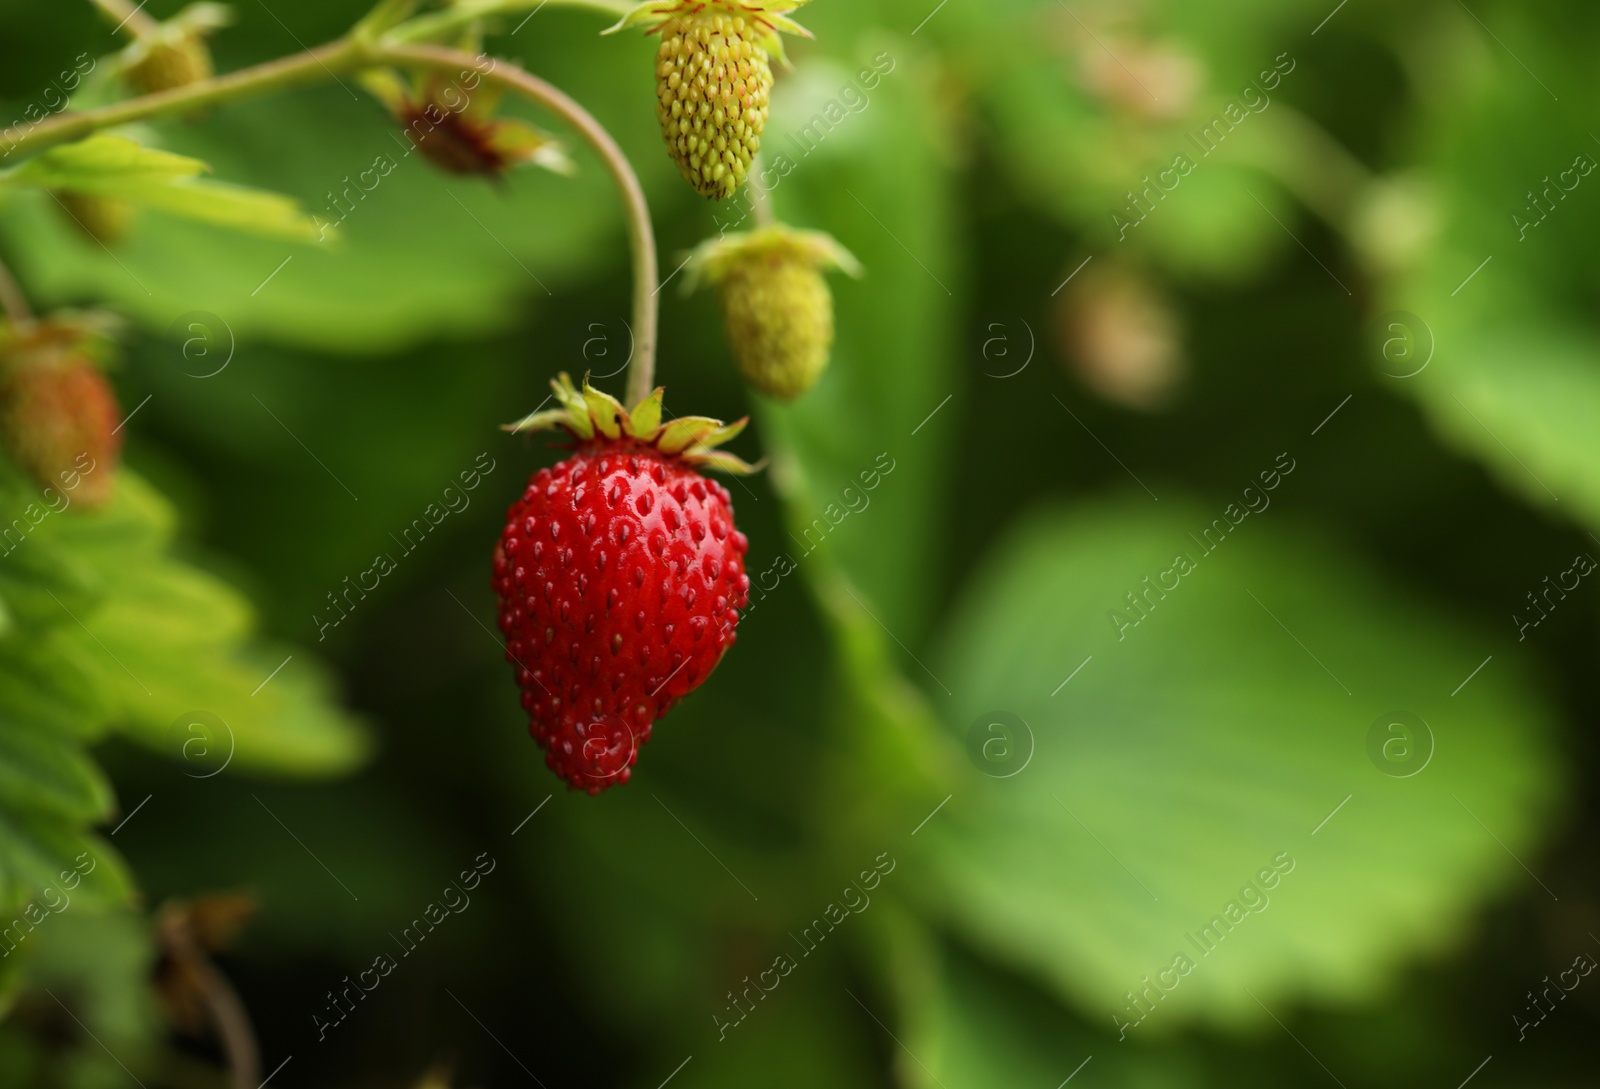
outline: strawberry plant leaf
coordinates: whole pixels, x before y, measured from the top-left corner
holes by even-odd
[[[64,821],[37,814],[24,814],[0,806],[0,908],[0,946],[18,943],[18,935],[28,936],[40,923],[38,919],[60,909],[58,896],[46,895],[50,889],[92,907],[122,906],[129,902],[133,885],[124,863],[109,845],[70,826]],[[4,925],[30,902],[40,907],[8,933]]]
[[[976,774],[917,839],[929,871],[925,908],[986,949],[1049,982],[1094,1023],[1143,1020],[1130,995],[1158,978],[1169,983],[1149,997],[1149,1035],[1192,1021],[1247,1023],[1289,1000],[1356,1001],[1391,985],[1401,964],[1461,942],[1483,899],[1514,886],[1545,894],[1517,859],[1539,872],[1536,846],[1564,795],[1562,772],[1551,756],[1549,711],[1501,634],[1474,632],[1386,585],[1334,551],[1276,524],[1244,524],[1211,555],[1189,535],[1211,525],[1207,511],[1164,496],[1159,514],[1146,503],[1042,516],[1014,532],[971,586],[952,620],[940,670],[954,695],[946,722],[964,744],[997,712],[1020,717],[1032,733],[1031,759],[1005,779]],[[1387,722],[1407,725],[1397,750]],[[1492,652],[1493,662],[1462,684]]]
[[[879,54],[882,74],[869,110],[848,117],[835,136],[803,155],[795,139],[770,132],[767,143],[778,185],[772,196],[784,218],[829,232],[866,266],[863,280],[832,280],[838,335],[831,364],[813,389],[791,406],[763,403],[760,418],[769,446],[787,445],[794,453],[773,471],[784,475],[799,567],[827,548],[883,622],[899,638],[914,642],[931,606],[926,593],[938,556],[923,527],[936,523],[949,438],[959,425],[956,321],[962,284],[948,227],[954,196],[939,157],[943,121],[937,109],[936,71],[907,54]],[[773,115],[798,121],[814,114],[862,65],[818,61],[778,86]],[[742,198],[718,216],[734,220],[747,208]],[[884,323],[885,313],[917,314],[915,322]],[[845,16],[836,8],[828,16],[869,19],[869,12]],[[749,229],[748,220],[728,228]]]
[[[1388,391],[1417,400],[1443,440],[1487,465],[1504,487],[1531,505],[1562,513],[1600,534],[1600,441],[1593,423],[1600,415],[1600,328],[1587,301],[1597,287],[1591,239],[1600,227],[1600,149],[1589,123],[1600,99],[1586,73],[1598,36],[1593,25],[1575,23],[1563,49],[1547,49],[1545,82],[1572,89],[1553,103],[1539,83],[1488,78],[1481,64],[1463,62],[1440,69],[1441,99],[1428,98],[1430,140],[1419,157],[1430,183],[1409,213],[1385,221],[1393,228],[1415,221],[1433,225],[1401,254],[1408,259],[1389,281],[1366,331],[1370,360]],[[1499,27],[1510,49],[1529,43],[1539,31],[1522,10],[1509,6]],[[1515,121],[1536,112],[1550,120],[1533,126]]]
[[[898,990],[904,1012],[906,1051],[899,1055],[900,1084],[910,1089],[982,1089],[993,1085],[1058,1087],[1082,1071],[1086,1083],[1112,1089],[1198,1089],[1204,1082],[1191,1066],[1186,1070],[1179,1053],[1153,1054],[1146,1049],[1118,1048],[1116,1038],[1096,1030],[1028,988],[955,949],[930,943],[910,970],[901,969]]]
[[[134,224],[112,260],[54,209],[19,199],[0,209],[8,240],[17,245],[19,270],[42,298],[101,298],[134,321],[165,336],[174,314],[200,309],[220,315],[240,342],[267,336],[281,343],[373,356],[444,336],[478,337],[525,319],[531,299],[546,300],[549,287],[600,265],[613,250],[601,240],[621,232],[614,199],[595,160],[579,152],[579,181],[530,170],[511,174],[500,191],[436,171],[390,120],[336,88],[306,91],[290,100],[259,100],[220,108],[205,119],[161,129],[167,145],[212,165],[220,176],[239,178],[300,199],[312,226],[288,234],[296,239],[338,234],[341,244],[289,250],[277,239],[220,234],[210,225],[162,216]],[[283,132],[305,132],[293,156],[280,153]],[[600,52],[616,43],[563,44],[563,50]],[[639,128],[656,126],[653,116],[644,115]],[[567,88],[583,98],[581,83]],[[603,65],[587,78],[602,79]]]
[[[125,136],[98,134],[78,142],[49,149],[13,168],[0,174],[0,186],[69,190],[104,196],[120,195],[124,186],[153,183],[167,183],[204,174],[210,169],[200,160],[149,147]]]
[[[99,134],[81,142],[49,150],[0,175],[0,188],[35,188],[119,199],[214,225],[272,237],[319,242],[327,233],[289,197],[243,186],[203,179],[210,167],[197,159],[147,147],[126,137]]]
[[[87,826],[110,816],[112,791],[85,746],[112,726],[171,756],[197,764],[191,774],[213,774],[228,766],[326,775],[349,767],[365,751],[360,732],[332,703],[328,684],[316,663],[253,642],[251,613],[244,600],[213,577],[168,557],[176,520],[167,502],[129,470],[121,471],[113,503],[92,513],[59,502],[37,520],[25,514],[36,494],[11,465],[0,458],[0,519],[27,529],[0,557],[0,589],[13,625],[0,644],[0,917],[34,904],[11,929],[12,945],[28,937],[56,908],[41,909],[34,900],[65,889],[99,906],[125,903],[131,890],[123,865],[111,849],[85,835]],[[224,724],[200,751],[176,728],[185,714],[197,710]]]
[[[112,800],[110,787],[86,753],[71,738],[8,718],[0,734],[0,797],[4,797],[7,805],[18,809],[85,821],[101,817],[110,811]]]

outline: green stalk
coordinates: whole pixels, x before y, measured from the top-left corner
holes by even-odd
[[[485,17],[517,14],[525,10],[530,16],[548,7],[562,6],[589,9],[619,19],[636,5],[627,0],[520,0],[461,0],[448,10],[418,17],[396,28],[387,36],[391,41],[409,43],[443,39]]]
[[[138,121],[170,116],[266,93],[309,84],[372,64],[368,45],[351,38],[343,38],[314,49],[193,84],[84,111],[60,113],[34,125],[21,124],[0,132],[0,146],[7,158],[16,152],[31,154],[59,144],[87,137],[98,131]]]
[[[531,6],[527,0],[469,0],[451,11],[403,24],[378,40],[357,33],[301,53],[175,89],[84,111],[61,113],[32,126],[20,125],[0,132],[2,155],[30,154],[124,124],[182,114],[258,95],[308,84],[383,63],[481,72],[477,56],[438,45],[404,44],[416,38],[441,34],[483,16]],[[630,365],[626,402],[631,407],[643,401],[653,389],[658,326],[659,265],[652,223],[644,192],[629,161],[605,128],[584,108],[560,90],[515,65],[498,63],[482,77],[520,94],[564,119],[599,155],[623,198],[633,259],[634,292],[633,317],[634,352]],[[617,13],[629,8],[623,0],[547,0]]]
[[[501,64],[484,73],[476,57],[463,51],[432,45],[379,45],[375,49],[375,58],[388,63],[480,71],[483,78],[518,93],[561,117],[586,141],[602,160],[623,198],[632,250],[634,289],[633,320],[634,353],[630,362],[625,402],[630,409],[646,399],[654,388],[654,371],[658,326],[659,264],[651,217],[643,189],[628,159],[606,129],[577,102],[552,85],[517,66]]]
[[[0,309],[15,328],[26,328],[34,323],[35,317],[26,297],[4,261],[0,259]]]
[[[92,4],[101,10],[113,23],[116,27],[127,30],[134,38],[144,37],[158,29],[158,22],[130,0],[91,0]]]

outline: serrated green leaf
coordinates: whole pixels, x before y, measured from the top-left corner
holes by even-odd
[[[97,648],[100,683],[115,696],[124,730],[134,740],[175,760],[187,757],[173,738],[174,724],[187,713],[199,711],[222,719],[232,769],[309,776],[331,776],[351,770],[368,754],[368,744],[360,727],[336,707],[330,677],[308,654],[282,649],[276,657],[257,647],[247,649],[227,644],[195,645],[184,636],[177,645],[153,638],[131,614],[92,618],[77,640],[81,651],[90,655]],[[209,774],[217,768],[209,761],[196,773]]]
[[[206,173],[210,168],[200,160],[148,147],[124,136],[99,134],[78,142],[50,149],[0,175],[0,185],[74,191],[107,196],[122,195],[122,187],[136,184],[165,183]]]
[[[14,545],[0,544],[0,597],[14,621],[30,629],[71,622],[71,614],[87,608],[92,601],[95,588],[94,580],[82,564],[73,562],[46,539],[33,540],[22,538]],[[29,536],[33,536],[38,527],[30,526]],[[24,519],[11,525],[25,524]]]
[[[43,638],[0,640],[0,719],[25,722],[89,739],[97,737],[110,718],[111,708],[98,682],[98,673],[75,642],[54,632]]]
[[[1196,1089],[1204,1083],[1198,1073],[1180,1066],[1181,1054],[1117,1046],[1117,1039],[1093,1028],[1064,1009],[954,949],[933,949],[922,972],[902,978],[899,990],[904,1007],[906,1049],[916,1060],[900,1055],[901,1083],[911,1089],[987,1089],[991,1086],[1058,1086],[1083,1071],[1086,1083],[1108,1089]],[[1087,1081],[1091,1059],[1094,1081]]]
[[[306,213],[298,201],[280,194],[224,182],[196,179],[175,181],[167,184],[139,182],[120,187],[115,195],[142,205],[209,224],[265,236],[308,242],[318,242],[338,237],[336,227],[322,224]]]
[[[112,804],[112,792],[96,766],[71,735],[30,726],[6,714],[0,717],[0,795],[5,805],[19,811],[51,814],[64,819],[88,822],[104,816]]]
[[[1010,537],[964,596],[937,670],[954,694],[946,720],[961,742],[986,714],[1009,711],[1027,723],[1035,743],[1032,761],[1010,778],[974,777],[918,839],[937,878],[927,887],[927,907],[983,947],[1046,980],[1091,1019],[1140,1019],[1126,997],[1186,956],[1197,962],[1138,1032],[1152,1035],[1198,1019],[1236,1024],[1263,1018],[1260,1001],[1369,999],[1392,983],[1405,961],[1459,944],[1485,898],[1514,884],[1544,896],[1507,850],[1538,868],[1536,846],[1565,790],[1550,752],[1550,713],[1512,655],[1501,651],[1458,697],[1452,694],[1496,643],[1377,581],[1346,558],[1263,517],[1251,517],[1209,555],[1195,537],[1220,516],[1164,495],[1159,514],[1147,502],[1038,519]],[[1436,753],[1417,775],[1396,778],[1368,756],[1369,734],[1397,711],[1418,715],[1431,727]],[[1233,917],[1209,951],[1192,937],[1224,912]],[[1192,571],[1177,575],[1176,553],[1188,556]],[[1129,601],[1145,594],[1144,620]]]
[[[23,815],[0,807],[0,909],[0,952],[19,943],[18,935],[28,936],[39,926],[48,926],[51,912],[66,909],[61,900],[96,908],[126,905],[133,889],[124,863],[109,844],[77,830],[56,819],[33,814]],[[45,910],[43,922],[29,925],[29,920],[12,918],[28,903],[39,903]]]
[[[282,195],[243,186],[199,178],[210,169],[200,160],[150,148],[122,136],[98,135],[76,144],[51,149],[0,176],[0,187],[28,187],[117,198],[211,224],[268,236],[320,242],[330,231],[305,214],[297,201]]]
[[[125,559],[119,570],[102,572],[107,581],[115,575],[115,586],[92,616],[95,630],[132,633],[181,657],[189,647],[198,650],[243,642],[252,627],[252,611],[243,597],[215,579],[183,564],[140,557]]]

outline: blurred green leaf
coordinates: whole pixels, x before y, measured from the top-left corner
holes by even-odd
[[[206,223],[267,236],[321,242],[326,230],[307,216],[295,200],[275,193],[199,178],[210,169],[199,160],[147,147],[126,137],[102,134],[74,144],[53,148],[0,175],[0,186],[39,188],[124,200]]]
[[[111,790],[92,761],[74,745],[70,736],[62,739],[52,730],[33,728],[8,717],[0,728],[0,794],[7,806],[84,821],[101,817],[109,811],[112,799]]]
[[[304,774],[330,774],[348,770],[365,755],[366,743],[356,726],[332,706],[329,679],[306,655],[248,644],[252,618],[247,602],[216,579],[156,555],[132,553],[117,544],[128,534],[114,515],[102,524],[105,538],[96,543],[93,534],[99,519],[85,519],[66,529],[76,537],[79,555],[111,590],[100,607],[62,634],[99,667],[102,688],[113,694],[134,738],[174,755],[167,735],[181,715],[198,710],[222,718],[229,745],[236,745],[236,766]],[[159,513],[160,499],[135,475],[124,470],[118,481],[119,498],[112,510],[142,510],[161,525],[171,521]]]
[[[286,248],[281,241],[232,237],[204,224],[171,218],[187,209],[164,206],[135,225],[111,261],[102,247],[75,238],[71,224],[38,202],[17,200],[0,215],[25,273],[42,297],[99,297],[160,334],[180,315],[201,309],[217,315],[240,341],[268,336],[281,343],[374,354],[448,335],[482,335],[520,319],[533,299],[548,299],[551,285],[625,251],[621,217],[605,172],[592,158],[582,157],[578,178],[557,178],[544,171],[518,171],[496,190],[477,179],[442,175],[426,161],[376,103],[347,89],[333,87],[222,107],[205,119],[159,130],[167,146],[214,165],[218,173],[293,195],[310,214],[289,237],[316,240],[327,225],[326,242],[314,249]],[[221,193],[207,208],[212,218],[271,211]]]
[[[98,134],[78,142],[49,149],[10,170],[0,174],[0,185],[69,190],[104,196],[122,196],[125,187],[167,183],[204,174],[208,169],[202,161],[148,147],[124,136]]]
[[[1384,284],[1384,306],[1404,309],[1376,317],[1369,332],[1372,359],[1397,393],[1417,400],[1445,441],[1487,464],[1504,487],[1536,507],[1549,508],[1600,532],[1600,367],[1600,329],[1589,301],[1600,282],[1591,242],[1600,228],[1600,143],[1593,134],[1592,116],[1600,101],[1587,72],[1600,35],[1592,10],[1565,28],[1561,50],[1539,39],[1539,25],[1514,5],[1501,5],[1491,17],[1504,44],[1480,40],[1484,28],[1465,12],[1444,10],[1437,35],[1457,35],[1480,46],[1414,57],[1417,78],[1430,81],[1429,122],[1417,164],[1430,180],[1428,201],[1392,227],[1409,230],[1417,218],[1437,224],[1404,270]],[[1538,77],[1507,58],[1504,49],[1539,49]],[[1416,355],[1395,359],[1376,349],[1392,338]]]
[[[927,886],[927,908],[993,953],[1043,976],[1096,1023],[1143,1020],[1126,998],[1157,978],[1177,981],[1170,997],[1152,991],[1149,1035],[1192,1021],[1250,1022],[1290,1000],[1370,1000],[1382,992],[1405,961],[1447,950],[1463,938],[1483,897],[1530,878],[1515,859],[1529,859],[1562,794],[1540,693],[1494,638],[1465,630],[1322,544],[1251,517],[1209,555],[1197,541],[1213,515],[1165,495],[1158,514],[1147,501],[1040,517],[1015,532],[987,563],[952,620],[940,671],[956,696],[950,725],[962,735],[997,710],[1021,716],[1037,743],[1030,763],[1011,778],[974,777],[918,839],[938,877]],[[1411,778],[1368,754],[1372,730],[1384,736],[1392,712],[1417,714],[1430,725],[1438,752]],[[1225,913],[1218,942],[1191,939]],[[1453,695],[1492,649],[1495,661]],[[1147,594],[1144,620],[1127,595]],[[1170,972],[1180,955],[1192,959],[1193,970]],[[1193,565],[1181,576],[1176,554]]]
[[[954,949],[930,950],[922,970],[902,978],[900,992],[905,1010],[905,1050],[896,1057],[902,1084],[910,1089],[984,1089],[993,1085],[1058,1087],[1082,1072],[1085,1084],[1114,1089],[1191,1089],[1203,1083],[1195,1074],[1183,1072],[1181,1053],[1155,1054],[1090,1029],[1074,1016]]]
[[[781,220],[828,232],[860,259],[867,272],[861,280],[833,278],[839,336],[830,368],[812,391],[791,406],[762,401],[760,419],[770,449],[792,449],[772,470],[789,502],[790,541],[784,545],[803,569],[826,548],[882,622],[901,639],[916,641],[932,605],[924,591],[941,562],[940,542],[926,533],[946,499],[941,476],[952,450],[947,440],[960,422],[960,406],[949,404],[957,391],[955,322],[964,285],[948,227],[953,194],[941,160],[942,122],[934,87],[939,74],[932,60],[903,39],[881,39],[854,63],[810,59],[775,106],[770,141],[775,171],[789,170],[770,195]],[[807,154],[800,136],[780,133],[780,123],[798,132],[815,109],[859,83],[861,70],[879,76],[868,107],[851,114]],[[884,321],[886,314],[916,315],[916,320]]]

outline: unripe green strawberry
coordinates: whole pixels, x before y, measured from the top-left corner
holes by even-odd
[[[745,234],[736,234],[704,244],[691,261],[690,290],[703,280],[719,288],[730,349],[741,372],[752,386],[773,397],[789,400],[809,390],[827,367],[834,338],[833,298],[822,274],[825,268],[837,268],[859,276],[862,270],[854,257],[828,235],[776,225]]]
[[[66,320],[51,320],[0,328],[0,442],[9,456],[44,487],[69,490],[86,509],[102,505],[111,497],[121,445],[118,404],[109,383],[90,357],[91,335],[82,325]]]
[[[197,34],[183,34],[151,42],[138,60],[124,70],[124,77],[141,94],[152,94],[185,86],[211,78],[215,72],[210,51]]]
[[[742,17],[709,11],[675,19],[663,26],[657,60],[657,113],[671,157],[696,191],[714,200],[731,195],[747,177],[766,127],[773,77],[768,56],[755,39],[754,27]]]
[[[63,215],[88,239],[108,246],[117,244],[126,236],[135,214],[135,207],[127,201],[119,198],[69,191],[57,191],[53,193]]]
[[[810,35],[783,15],[809,0],[652,0],[634,9],[613,30],[642,25],[660,30],[661,42],[656,58],[657,114],[670,155],[696,192],[718,201],[734,193],[747,177],[759,149],[767,122],[773,78],[771,58],[784,59],[779,31]]]
[[[120,67],[123,78],[136,91],[142,94],[154,94],[179,88],[211,78],[214,74],[213,60],[205,41],[207,34],[231,23],[233,18],[230,9],[219,3],[203,2],[192,4],[170,20],[154,25],[149,30],[139,30],[137,40],[120,55]]]

